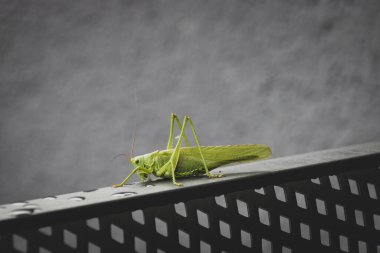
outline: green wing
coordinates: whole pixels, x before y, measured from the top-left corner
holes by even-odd
[[[215,167],[230,163],[249,161],[264,159],[270,157],[272,153],[270,148],[266,145],[258,144],[247,144],[245,145],[239,145],[217,146],[202,146],[201,148],[202,152],[207,164],[211,164]],[[180,157],[185,157],[189,159],[196,160],[201,160],[201,158],[197,147],[184,147],[180,149]]]
[[[201,149],[206,163],[209,170],[210,171],[220,166],[232,163],[240,162],[244,162],[263,159],[270,157],[272,153],[270,147],[260,144],[248,144],[244,145],[213,146],[202,146]],[[185,176],[190,176],[204,173],[205,172],[202,160],[199,151],[197,147],[184,147],[180,149],[180,154],[176,170],[176,176],[180,177]],[[168,150],[163,150],[159,151],[159,164],[164,165],[170,158],[174,149],[170,149]]]

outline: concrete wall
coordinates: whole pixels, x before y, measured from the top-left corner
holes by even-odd
[[[137,124],[136,153],[143,153],[165,148],[169,127],[170,112],[193,116],[202,145],[251,143],[264,143],[272,146],[275,157],[372,141],[380,141],[380,2],[375,0],[363,1],[336,0],[282,1],[243,0],[181,1],[112,0],[108,1],[40,0],[32,1],[0,0],[0,203],[15,201],[105,186],[118,182],[131,170],[127,160],[110,161],[117,154],[129,151],[134,124]]]

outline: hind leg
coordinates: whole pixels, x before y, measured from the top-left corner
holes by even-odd
[[[210,178],[219,178],[223,176],[223,174],[210,174],[206,163],[202,152],[202,149],[199,142],[195,129],[194,125],[191,118],[187,116],[186,115],[185,120],[187,119],[189,121],[191,130],[192,130],[193,135],[197,146],[201,157],[202,159],[203,164],[206,172],[206,175]]]
[[[178,117],[178,116],[173,113],[171,115],[171,120],[170,129],[169,138],[167,146],[167,149],[173,149],[174,129],[174,121],[176,121],[177,125],[180,130],[182,129],[182,125]],[[187,146],[188,146],[189,148],[190,144],[187,137],[185,133],[184,132],[184,137],[183,137],[185,141],[186,145]]]

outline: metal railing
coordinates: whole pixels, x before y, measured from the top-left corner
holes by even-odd
[[[380,252],[380,143],[370,143],[348,147],[225,167],[219,169],[226,176],[218,179],[209,179],[205,177],[195,177],[177,180],[184,183],[183,188],[172,185],[171,180],[157,180],[147,183],[137,183],[114,189],[109,187],[43,198],[0,206],[0,252],[190,252],[302,252],[306,249],[312,252]]]

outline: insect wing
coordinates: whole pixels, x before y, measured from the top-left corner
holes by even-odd
[[[206,161],[213,162],[225,162],[227,163],[232,162],[247,161],[264,159],[270,157],[272,153],[270,148],[266,145],[258,144],[248,144],[244,145],[239,145],[217,146],[202,146],[201,149],[204,157]],[[200,159],[199,151],[197,147],[185,147],[180,149],[180,156],[192,157],[195,159]]]

